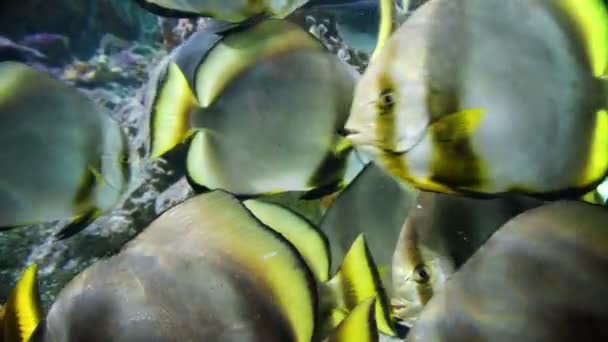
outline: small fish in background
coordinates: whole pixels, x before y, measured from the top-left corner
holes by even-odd
[[[529,209],[542,205],[543,202],[530,197],[510,195],[491,199],[480,199],[420,191],[415,204],[410,211],[402,227],[392,261],[392,293],[391,302],[393,314],[401,324],[411,327],[428,301],[445,286],[447,279],[458,269],[484,244],[486,240],[508,220]]]
[[[352,243],[360,234],[364,234],[374,260],[381,272],[384,283],[390,285],[390,271],[393,254],[403,223],[412,207],[416,198],[417,192],[413,187],[399,183],[373,163],[368,163],[365,167],[347,187],[340,193],[324,215],[320,223],[320,228],[328,238],[331,246],[331,255],[334,271]]]
[[[248,199],[244,205],[231,194],[218,190],[196,196],[166,211],[118,254],[94,264],[74,278],[61,292],[33,336],[32,341],[215,341],[320,341],[327,338],[332,341],[356,341],[358,336],[367,336],[363,341],[377,341],[370,334],[389,326],[387,301],[362,237],[354,243],[339,272],[330,281],[327,245],[314,226],[301,217],[277,205]]]
[[[58,220],[71,219],[71,223],[57,234],[64,239],[78,232],[99,215],[113,208],[127,189],[130,179],[131,165],[126,137],[119,124],[98,109],[94,103],[78,90],[24,64],[13,62],[1,62],[0,67],[0,143],[3,147],[0,152],[0,226],[5,229]]]
[[[510,220],[495,233],[446,283],[444,289],[431,299],[410,331],[406,341],[494,341],[498,342],[509,341],[527,342],[608,341],[608,211],[602,207],[574,201],[560,201],[527,211]]]
[[[529,1],[523,0],[435,0],[422,4],[389,39],[358,82],[349,119],[345,128],[356,148],[367,153],[393,177],[427,191],[488,195],[507,192],[525,193],[549,199],[565,196],[576,198],[591,190],[604,178],[608,165],[608,121],[605,70],[608,60],[608,14],[600,0]]]
[[[172,17],[209,17],[230,22],[241,22],[254,17],[262,15],[277,18],[284,18],[301,6],[305,4],[308,0],[268,0],[259,1],[239,0],[224,0],[220,1],[216,0],[134,0],[145,9],[159,16]]]
[[[37,272],[37,265],[31,264],[24,270],[11,293],[5,305],[0,307],[0,341],[5,342],[27,342],[40,321],[42,312],[38,287]]]
[[[222,189],[241,196],[249,196],[290,191],[311,191],[316,198],[344,186],[344,175],[352,146],[340,133],[348,115],[357,74],[355,70],[327,52],[319,41],[297,25],[282,20],[270,19],[239,26],[198,32],[174,52],[173,60],[159,76],[151,107],[151,157],[159,157],[183,141],[189,142],[186,168],[190,184],[207,189]]]

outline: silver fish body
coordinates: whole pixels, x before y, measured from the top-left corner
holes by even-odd
[[[562,201],[526,211],[507,222],[447,281],[443,290],[431,299],[410,331],[406,341],[468,341],[477,340],[501,342],[506,341],[538,342],[583,340],[588,341],[603,341],[608,339],[608,272],[608,232],[606,228],[608,213],[605,208],[584,203]]]
[[[512,191],[549,196],[564,193],[582,195],[602,180],[608,167],[608,120],[604,74],[608,58],[608,15],[600,0],[568,1],[433,0],[424,4],[394,33],[359,81],[346,129],[351,132],[350,138],[359,149],[367,151],[394,177],[426,190],[448,193],[469,192],[492,194]]]
[[[97,108],[92,101],[78,91],[26,65],[4,61],[0,66],[0,143],[3,147],[0,152],[0,227],[17,226],[63,219],[77,218],[94,209],[105,211],[111,209],[121,197],[129,182],[128,149],[125,136],[119,124]]]

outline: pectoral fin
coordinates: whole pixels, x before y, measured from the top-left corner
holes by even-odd
[[[446,143],[466,139],[472,135],[479,126],[484,116],[485,110],[480,108],[473,108],[464,110],[451,114],[445,116],[436,121],[429,126],[429,130],[436,141]]]

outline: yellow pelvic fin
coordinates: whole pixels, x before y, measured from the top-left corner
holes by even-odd
[[[430,125],[429,128],[438,141],[446,142],[460,140],[468,138],[477,128],[480,124],[484,116],[485,110],[480,108],[474,108],[472,109],[468,109],[444,116]]]
[[[602,0],[557,0],[557,5],[573,22],[577,29],[587,51],[589,62],[594,76],[605,75],[608,64],[608,12]]]
[[[151,158],[155,158],[159,157],[170,150],[188,137],[190,128],[189,120],[191,111],[197,106],[197,102],[186,78],[178,66],[174,62],[170,62],[167,67],[166,73],[160,80],[151,111],[150,121],[150,154]]]
[[[321,297],[321,303],[325,302],[325,306],[332,306],[331,308],[321,307],[321,311],[331,312],[331,310],[340,310],[346,312],[350,312],[358,305],[368,299],[375,297],[377,298],[375,305],[375,318],[378,330],[387,335],[395,337],[395,333],[389,312],[389,306],[386,294],[374,262],[365,241],[363,234],[360,234],[355,240],[346,254],[338,272],[322,289]],[[327,298],[332,298],[333,302],[327,302]]]
[[[329,280],[329,249],[327,241],[317,228],[305,218],[286,208],[277,204],[274,204],[252,199],[242,202],[260,221],[280,234],[290,242],[298,251],[302,256],[308,267],[318,280],[322,282]]]
[[[4,313],[2,323],[2,328],[4,335],[4,341],[9,342],[15,342],[28,341],[30,337],[40,320],[41,312],[40,297],[39,299],[37,276],[37,266],[31,263],[22,274],[11,294],[4,309]]]
[[[588,185],[598,181],[605,176],[608,169],[608,110],[599,110],[596,114],[595,128],[592,134],[589,155],[586,170],[580,182],[580,185]]]
[[[372,56],[372,60],[377,56],[382,49],[385,43],[390,37],[393,30],[392,24],[393,16],[393,0],[379,0],[380,18],[379,34],[378,35],[377,44],[373,52]]]
[[[324,342],[377,342],[379,338],[375,317],[376,298],[372,297],[359,304],[351,313],[348,317],[344,319],[331,335]]]
[[[340,155],[343,153],[348,152],[353,149],[353,145],[351,140],[343,136],[339,136],[335,144],[334,152],[336,155]]]

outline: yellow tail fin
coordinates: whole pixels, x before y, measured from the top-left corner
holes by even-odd
[[[190,114],[194,108],[198,106],[192,90],[189,85],[186,78],[178,66],[173,62],[169,62],[165,71],[159,78],[156,93],[151,107],[150,122],[150,158],[156,158],[161,156],[186,139],[189,134],[190,126],[189,122],[190,118]]]
[[[9,342],[27,342],[40,320],[41,310],[37,278],[37,266],[31,263],[22,274],[3,309],[0,332],[3,331],[2,341]]]
[[[321,317],[324,322],[324,327],[321,331],[328,331],[333,328],[353,310],[360,304],[373,297],[378,298],[375,302],[375,319],[379,331],[390,336],[396,336],[391,319],[387,297],[374,262],[365,241],[364,237],[361,233],[355,240],[345,256],[338,272],[330,281],[320,286]]]
[[[379,338],[375,316],[376,298],[372,297],[359,304],[351,313],[348,317],[344,319],[324,342],[377,342]]]

